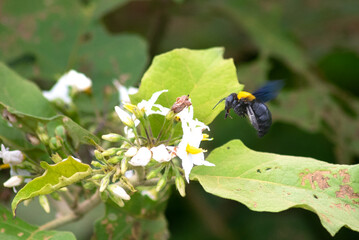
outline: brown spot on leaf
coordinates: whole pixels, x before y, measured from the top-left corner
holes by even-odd
[[[5,231],[4,227],[3,229],[2,227],[0,230],[1,233],[4,233]]]
[[[339,171],[339,175],[343,177],[343,183],[347,183],[350,182],[350,176],[347,169],[343,169]]]
[[[5,213],[2,215],[4,221],[7,221],[7,217]]]
[[[18,237],[22,237],[24,234],[25,233],[21,232],[17,234]]]
[[[112,224],[110,222],[108,225],[107,223],[105,230],[106,228],[106,232],[108,236],[107,240],[108,239],[111,240],[113,237],[114,228]]]
[[[311,174],[307,168],[306,170],[307,174],[303,173],[299,173],[302,178],[301,185],[303,186],[305,185],[305,181],[308,180],[311,185],[312,190],[313,189],[316,189],[316,183],[318,187],[323,190],[329,187],[329,185],[327,181],[329,180],[329,177],[325,176],[331,173],[330,171],[324,171],[318,170],[312,173]]]
[[[339,191],[336,192],[336,197],[341,198],[345,198],[346,196],[350,199],[359,198],[359,194],[354,192],[353,188],[349,185],[340,185],[340,187]]]

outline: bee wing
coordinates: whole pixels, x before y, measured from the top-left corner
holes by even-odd
[[[259,128],[258,123],[253,110],[251,107],[252,106],[247,106],[247,114],[252,125],[258,132],[259,130]]]
[[[269,82],[265,85],[257,90],[253,93],[252,93],[256,98],[256,99],[261,101],[262,102],[266,102],[270,100],[275,98],[278,94],[279,90],[283,87],[284,83],[283,80],[275,80],[277,81],[273,81]]]

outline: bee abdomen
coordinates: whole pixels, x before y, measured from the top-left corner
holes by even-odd
[[[258,129],[256,129],[258,133],[258,136],[261,137],[265,135],[269,130],[271,126],[272,122],[271,114],[268,108],[264,103],[256,101],[252,101],[252,105],[251,106],[255,115],[257,121],[258,127]]]

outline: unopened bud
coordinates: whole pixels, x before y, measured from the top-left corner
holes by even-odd
[[[66,133],[65,129],[63,125],[60,125],[55,128],[55,132],[56,136],[58,136],[63,139],[67,138],[66,137]]]
[[[185,192],[185,182],[182,176],[177,176],[175,180],[175,184],[178,191],[182,197],[185,197],[186,193]]]
[[[24,159],[24,156],[21,151],[18,150],[10,151],[2,144],[1,145],[1,149],[0,153],[2,158],[3,158],[3,162],[4,164],[15,165],[22,163]]]
[[[106,176],[103,174],[97,174],[93,176],[92,177],[93,180],[98,180],[103,178]]]
[[[100,162],[96,161],[92,161],[91,164],[92,165],[97,168],[101,168],[105,165],[102,165]]]
[[[113,155],[117,153],[118,150],[119,152],[119,148],[110,148],[108,149],[103,152],[102,151],[102,156],[106,157],[109,156]]]
[[[109,184],[110,180],[110,178],[111,174],[107,174],[101,181],[100,190],[98,191],[102,192],[106,189]]]
[[[18,186],[21,184],[22,184],[23,180],[24,180],[23,177],[19,176],[14,176],[10,178],[5,182],[4,181],[3,186],[6,187],[10,188]]]
[[[121,136],[121,135],[113,133],[109,133],[111,134],[102,135],[102,139],[107,140],[105,141],[115,142],[119,142],[125,138]]]
[[[43,208],[46,213],[50,213],[50,206],[47,198],[46,195],[39,195],[39,202],[42,208]]]
[[[119,156],[115,156],[111,158],[106,162],[113,164],[116,164],[120,162],[122,159],[123,158]]]
[[[103,156],[101,152],[97,150],[94,150],[94,154],[96,158],[96,159],[101,160],[103,159]]]
[[[109,195],[107,191],[102,191],[104,192],[100,192],[100,197],[103,202],[106,202],[108,198],[108,194]]]
[[[123,174],[124,175],[128,168],[128,162],[126,158],[123,158],[121,161],[121,168],[120,166],[121,170],[121,174]]]
[[[162,177],[158,182],[156,186],[156,191],[159,192],[166,186],[166,177]]]
[[[108,190],[117,197],[121,197],[119,198],[126,200],[130,200],[130,196],[127,193],[123,188],[116,184],[111,184],[108,186]]]
[[[49,142],[49,145],[52,150],[57,150],[62,147],[61,140],[57,137],[52,137]]]

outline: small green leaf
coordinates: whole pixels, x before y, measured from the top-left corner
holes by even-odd
[[[12,210],[14,215],[17,206],[20,202],[34,197],[40,195],[49,194],[61,188],[77,182],[90,175],[92,170],[87,164],[84,164],[77,161],[70,156],[66,160],[56,164],[50,165],[45,162],[41,162],[41,166],[46,169],[43,175],[34,179],[27,184],[18,192],[13,200],[12,205]]]
[[[189,94],[193,104],[195,117],[207,124],[208,124],[223,110],[223,106],[219,106],[213,110],[212,109],[217,102],[231,93],[239,91],[242,87],[238,82],[236,74],[236,70],[232,59],[223,59],[223,48],[211,48],[213,49],[201,50],[177,49],[156,57],[142,79],[140,88],[138,94],[131,97],[132,102],[137,103],[143,99],[148,100],[154,92],[166,89],[170,91],[161,95],[157,102],[162,105],[169,108],[175,103],[177,97]]]
[[[288,156],[253,151],[244,146],[240,140],[234,140],[215,150],[208,156],[207,160],[215,164],[215,167],[198,166],[194,168],[191,174],[191,179],[199,181],[206,191],[218,196],[239,201],[252,210],[259,211],[279,212],[294,207],[310,210],[318,215],[323,226],[333,235],[344,225],[359,232],[359,165],[335,165],[309,158]]]
[[[55,231],[40,231],[37,226],[33,226],[22,220],[18,218],[14,218],[11,213],[4,206],[0,205],[0,239],[13,240],[21,239],[42,240],[46,239],[57,240],[76,240],[75,236],[71,232]]]

